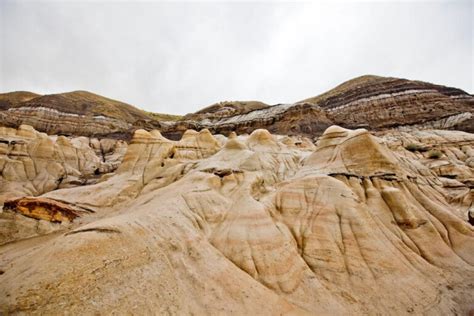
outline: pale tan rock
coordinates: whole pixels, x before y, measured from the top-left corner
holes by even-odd
[[[122,141],[115,141],[115,148],[110,152],[110,156],[104,159],[97,155],[95,151],[90,145],[90,141],[87,137],[69,138],[62,136],[56,137],[37,132],[31,126],[22,125],[17,129],[0,127],[0,206],[6,198],[24,196],[35,196],[62,187],[68,187],[87,182],[87,178],[93,178],[98,174],[115,170],[121,162],[126,147]]]
[[[404,171],[399,165],[397,161],[387,148],[380,144],[379,140],[372,136],[365,129],[359,129],[352,131],[336,126],[330,126],[318,140],[317,146],[315,152],[309,157],[305,163],[305,169],[310,173],[339,174],[344,174],[362,176],[387,175],[394,174],[401,175],[405,175]]]
[[[136,131],[122,162],[114,174],[93,185],[52,191],[45,196],[78,207],[90,207],[95,213],[85,214],[66,227],[67,232],[17,241],[1,246],[0,274],[0,304],[6,313],[14,312],[54,314],[60,313],[211,314],[315,314],[332,315],[355,314],[466,314],[471,303],[474,272],[474,231],[468,222],[459,216],[457,208],[446,194],[444,186],[455,183],[443,180],[426,164],[425,159],[404,149],[396,135],[380,139],[363,130],[347,130],[333,126],[322,135],[312,153],[264,130],[257,131],[248,136],[230,137],[222,147],[206,132],[188,131],[180,142],[165,140],[156,132]],[[464,155],[453,149],[448,161],[467,159],[467,150],[461,150]]]
[[[428,180],[431,186],[436,190],[443,194],[448,202],[457,209],[455,214],[467,221],[467,212],[474,200],[474,193],[471,179],[474,177],[474,169],[471,163],[471,158],[473,154],[474,142],[474,135],[459,131],[425,130],[416,130],[414,129],[408,132],[390,131],[383,133],[383,140],[395,154],[405,160],[409,160],[413,173],[419,175]],[[430,150],[423,152],[411,152],[405,149],[409,146],[407,145],[417,143]],[[430,158],[430,153],[434,151],[443,153],[440,157],[435,159]]]
[[[204,129],[199,132],[192,130],[187,130],[183,135],[181,140],[176,143],[175,150],[175,157],[181,159],[188,159],[192,160],[205,158],[217,152],[221,147],[218,140],[214,138],[214,136],[206,129]]]

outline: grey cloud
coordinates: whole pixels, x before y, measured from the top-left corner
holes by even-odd
[[[455,86],[473,93],[473,6],[471,1],[441,2],[357,2],[315,3],[248,3],[92,2],[22,2],[2,1],[0,5],[0,91],[28,90],[40,93],[51,93],[75,90],[87,90],[127,102],[151,111],[183,114],[221,100],[260,100],[271,104],[295,101],[321,93],[348,79],[367,73],[421,80]]]

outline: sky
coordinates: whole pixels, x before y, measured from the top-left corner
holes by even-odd
[[[0,92],[23,90],[46,94],[78,90],[86,90],[131,104],[149,111],[176,114],[186,114],[219,101],[242,100],[258,100],[270,104],[295,102],[324,92],[349,79],[366,74],[421,80],[460,88],[474,94],[474,14],[473,1],[340,1],[301,3],[273,2],[201,2],[23,1],[1,0],[0,5]]]

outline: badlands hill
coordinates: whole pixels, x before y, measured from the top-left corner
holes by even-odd
[[[179,118],[171,115],[149,113],[128,104],[85,91],[75,91],[71,92],[48,95],[39,95],[29,92],[15,92],[0,94],[0,121],[4,126],[17,127],[23,124],[28,124],[43,132],[50,134],[85,136],[105,136],[110,137],[113,133],[118,137],[127,138],[136,128],[147,128],[151,129],[159,127],[159,120],[171,120]]]
[[[459,89],[423,82],[410,80],[367,75],[350,80],[321,95],[290,104],[280,104],[251,111],[223,111],[216,115],[203,115],[197,112],[193,115],[187,115],[180,121],[170,125],[166,124],[162,127],[163,135],[176,139],[188,128],[200,129],[206,128],[215,133],[221,133],[226,135],[232,131],[236,131],[240,133],[250,133],[257,128],[265,128],[273,133],[289,135],[301,135],[309,137],[319,136],[329,126],[335,124],[348,128],[356,128],[363,127],[374,131],[395,128],[413,127],[424,128],[454,129],[474,132],[474,97]]]
[[[269,107],[269,105],[262,102],[256,101],[224,101],[206,107],[194,113],[185,115],[183,118],[185,120],[201,120],[207,118],[218,118],[231,116],[235,115],[244,114],[256,110],[264,109]]]
[[[474,131],[472,114],[474,110],[474,97],[459,89],[418,81],[395,78],[388,78],[377,76],[363,76],[348,81],[321,95],[301,101],[317,105],[326,110],[330,119],[335,123],[350,127],[364,126],[375,130],[394,127],[419,125],[421,127],[449,128]]]
[[[0,94],[0,110],[6,110],[13,106],[22,102],[25,102],[37,97],[41,96],[39,95],[31,92],[25,91],[17,91],[13,92]]]
[[[18,128],[22,124],[29,124],[39,131],[54,134],[80,136],[112,137],[129,140],[136,129],[160,129],[163,135],[174,140],[179,140],[187,129],[208,129],[211,133],[229,135],[232,131],[248,134],[257,129],[264,128],[275,134],[286,135],[298,135],[313,138],[322,134],[326,128],[334,124],[347,128],[366,128],[373,131],[378,131],[394,128],[400,129],[416,127],[422,128],[450,129],[474,132],[474,97],[459,89],[424,82],[367,75],[350,80],[321,95],[293,103],[270,105],[257,101],[227,101],[214,104],[183,117],[146,112],[128,104],[106,98],[89,92],[81,91],[41,96],[28,92],[17,92],[0,94],[0,125]]]
[[[468,315],[474,311],[474,135],[472,131],[472,97],[461,90],[401,79],[366,76],[348,82],[320,96],[291,104],[269,106],[256,102],[219,103],[176,122],[150,118],[150,114],[83,92],[50,96],[20,92],[0,95],[0,119],[9,126],[0,126],[0,314],[88,314],[255,315]],[[42,129],[19,123],[26,121]]]

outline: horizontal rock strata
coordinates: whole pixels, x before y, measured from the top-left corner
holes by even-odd
[[[58,135],[124,139],[128,142],[136,129],[154,130],[158,128],[168,139],[179,140],[185,131],[191,129],[198,130],[207,129],[213,134],[229,135],[233,130],[239,134],[249,134],[257,129],[264,128],[275,134],[311,137],[320,136],[326,128],[334,124],[349,128],[364,128],[374,131],[396,128],[405,129],[448,129],[474,132],[474,97],[459,89],[423,82],[403,79],[372,76],[363,76],[348,81],[325,93],[299,102],[271,106],[257,101],[229,101],[217,103],[180,118],[167,115],[148,113],[130,105],[87,92],[81,91],[41,96],[27,92],[17,92],[0,94],[0,125],[16,128],[22,124],[29,124],[39,131]]]
[[[264,128],[274,133],[280,134],[303,135],[309,137],[319,136],[328,126],[335,124],[349,128],[356,128],[363,127],[374,131],[397,127],[433,129],[454,129],[474,132],[474,97],[458,89],[417,81],[394,78],[388,78],[373,76],[363,76],[349,81],[319,96],[311,98],[292,104],[281,104],[240,114],[234,112],[222,113],[218,116],[196,114],[185,117],[194,119],[170,124],[163,123],[162,131],[165,136],[177,139],[188,128],[199,129],[205,128],[214,133],[221,133],[227,135],[231,130],[240,133],[250,133],[257,128]]]
[[[33,126],[36,130],[52,135],[81,136],[107,138],[118,138],[128,140],[135,129],[140,128],[157,128],[161,125],[152,117],[145,112],[125,103],[106,98],[86,91],[76,91],[67,93],[47,95],[42,96],[26,92],[16,92],[0,94],[0,125],[16,128],[23,124]]]

